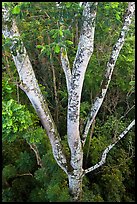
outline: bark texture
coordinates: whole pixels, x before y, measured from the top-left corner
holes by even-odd
[[[89,130],[101,106],[103,102],[109,86],[114,68],[116,62],[119,55],[121,49],[122,49],[125,39],[127,33],[129,29],[129,27],[131,23],[132,18],[134,14],[135,8],[135,2],[129,2],[127,10],[125,14],[123,26],[122,28],[118,39],[114,46],[113,46],[111,55],[109,61],[108,61],[105,75],[103,81],[102,80],[101,90],[97,97],[96,96],[95,101],[92,106],[91,109],[82,137],[82,142],[83,146],[84,146]]]
[[[17,49],[15,55],[13,54],[12,56],[19,75],[21,81],[19,87],[25,92],[34,108],[42,123],[45,129],[50,140],[54,157],[60,167],[67,173],[68,168],[68,164],[61,144],[61,140],[54,122],[51,115],[47,104],[43,97],[38,84],[28,55],[25,48],[22,42],[22,53],[20,53]],[[11,38],[12,42],[11,50],[12,52],[12,49],[15,45],[16,41],[14,40],[16,39],[20,36],[15,20],[13,20],[11,29],[7,27],[9,26],[4,26],[3,29],[3,33],[6,39],[6,37],[7,37]],[[5,8],[3,17],[5,21],[5,22],[9,20],[8,17],[8,12]]]
[[[77,169],[82,170],[83,158],[83,154],[80,136],[79,129],[79,122],[80,102],[83,83],[86,69],[90,58],[93,52],[94,34],[95,26],[95,22],[97,3],[86,2],[83,12],[83,24],[79,41],[78,48],[75,59],[73,65],[72,72],[71,81],[68,94],[68,104],[67,123],[67,127],[68,143],[70,148],[71,154],[71,165],[73,169]]]
[[[69,183],[69,190],[70,194],[72,197],[72,201],[79,202],[81,201],[82,191],[82,185],[83,175],[83,171],[80,172],[79,170],[77,171],[78,170],[74,171],[73,172],[73,173],[68,175]]]

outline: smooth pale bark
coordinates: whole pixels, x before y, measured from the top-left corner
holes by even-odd
[[[93,52],[94,36],[95,26],[95,22],[97,3],[93,2],[87,2],[84,7],[83,14],[83,23],[80,36],[77,53],[73,64],[71,80],[70,86],[68,90],[68,101],[67,122],[67,130],[68,144],[70,149],[71,155],[71,165],[73,169],[72,175],[70,176],[69,177],[69,188],[71,192],[74,201],[80,201],[82,190],[82,181],[83,167],[82,169],[83,163],[83,153],[80,135],[79,128],[79,121],[80,105],[81,95],[85,74],[86,68],[87,70],[88,63]]]
[[[83,154],[82,141],[80,137],[79,126],[79,122],[80,104],[82,88],[86,70],[90,59],[93,52],[94,41],[95,21],[96,16],[97,2],[83,2],[83,21],[78,47],[77,53],[73,64],[72,73],[69,64],[69,62],[65,48],[61,50],[61,57],[62,67],[64,71],[66,79],[68,94],[68,101],[67,124],[67,132],[68,142],[71,154],[71,159],[70,164],[67,160],[62,148],[61,144],[61,140],[49,110],[47,104],[42,95],[37,82],[33,69],[26,51],[25,47],[23,45],[23,52],[21,55],[17,50],[17,55],[13,57],[15,64],[21,80],[20,87],[26,94],[30,100],[40,119],[46,131],[51,143],[54,157],[60,167],[65,171],[68,176],[70,192],[73,198],[73,201],[80,201],[81,197],[82,189],[82,179],[84,175],[90,171],[92,171],[102,165],[105,159],[108,152],[115,144],[110,145],[104,152],[100,163],[86,170],[83,170]],[[107,67],[107,71],[105,77],[106,80],[105,85],[106,86],[102,85],[101,95],[97,99],[94,106],[96,109],[95,111],[91,109],[91,115],[89,119],[90,123],[94,112],[97,114],[102,102],[100,102],[105,95],[106,89],[111,79],[112,72],[113,66],[115,63],[114,59],[117,59],[119,52],[117,52],[119,45],[117,44],[112,54],[111,59],[112,61],[108,63]],[[5,37],[10,37],[12,40],[14,36],[19,36],[18,28],[17,27],[15,21],[13,21],[12,29],[9,30],[5,25],[3,28],[3,33]],[[125,32],[131,19],[133,12],[127,14],[130,15],[124,18],[126,23],[121,34],[122,35],[121,40],[125,36]],[[129,10],[134,7],[132,2],[130,2]],[[130,129],[134,124],[134,122],[126,131]],[[8,19],[5,11],[5,22],[7,18]],[[123,42],[119,41],[120,47]],[[121,139],[125,134],[127,133],[123,133]],[[88,128],[90,128],[90,124]],[[14,40],[13,43],[14,46]]]
[[[13,59],[19,75],[21,83],[20,82],[20,87],[26,94],[31,102],[45,129],[50,140],[54,157],[60,167],[67,173],[68,167],[68,165],[65,154],[64,154],[62,146],[60,142],[61,140],[54,122],[51,115],[47,104],[43,97],[36,79],[33,69],[25,48],[22,43],[22,45],[23,53],[21,54],[17,51],[16,56],[12,55]],[[8,38],[14,39],[20,36],[15,20],[13,20],[12,25],[13,26],[9,29],[5,24],[3,27],[3,33],[5,37],[10,37]],[[8,21],[8,13],[6,9],[4,10],[4,14],[3,16],[5,21]],[[15,41],[13,40],[12,43],[11,50],[14,45]]]
[[[71,154],[71,165],[74,169],[78,169],[78,167],[81,172],[82,170],[83,158],[83,154],[79,130],[79,121],[80,103],[82,88],[86,69],[90,58],[93,52],[94,37],[95,23],[96,11],[97,3],[91,2],[87,2],[84,7],[83,14],[83,25],[81,31],[78,47],[77,53],[74,61],[72,71],[71,82],[68,94],[68,102],[67,123],[67,129],[68,143],[70,148]]]
[[[71,82],[71,71],[69,62],[67,54],[66,48],[63,48],[62,46],[61,51],[61,61],[63,70],[65,74],[66,82],[67,86],[67,90],[69,93],[69,90]]]
[[[84,169],[84,174],[88,173],[98,168],[104,164],[106,160],[107,155],[109,152],[118,142],[120,140],[124,137],[135,124],[135,120],[133,120],[130,124],[118,137],[115,141],[106,148],[103,152],[102,157],[100,161],[101,162],[99,162],[93,166],[85,170]]]
[[[103,102],[109,86],[112,76],[113,70],[121,49],[122,49],[123,45],[125,41],[125,37],[129,29],[131,22],[135,9],[135,2],[129,2],[127,11],[126,12],[124,17],[124,21],[123,26],[120,33],[119,37],[116,43],[113,47],[111,55],[109,61],[108,60],[105,76],[103,82],[102,80],[101,91],[96,98],[91,108],[90,115],[88,118],[82,137],[82,142],[83,146],[84,146],[89,130],[94,120],[97,115],[100,108]]]

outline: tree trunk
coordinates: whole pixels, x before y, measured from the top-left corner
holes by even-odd
[[[68,175],[69,183],[69,191],[72,198],[72,201],[79,202],[81,201],[82,193],[82,182],[83,178],[82,174],[83,176],[83,171],[77,170],[71,174]]]

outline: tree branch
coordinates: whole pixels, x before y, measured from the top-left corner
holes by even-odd
[[[91,140],[92,136],[94,132],[95,124],[96,121],[94,120],[92,125],[91,130],[89,137],[88,145],[86,158],[85,161],[85,167],[87,164],[88,158],[90,150]]]
[[[65,43],[63,47],[61,47],[60,54],[61,64],[65,75],[67,88],[68,94],[69,92],[71,80],[71,72],[70,65],[67,53],[66,47]],[[59,4],[56,6],[59,8],[57,8],[59,12],[60,20],[61,21],[63,21],[61,22],[57,22],[58,29],[60,29],[61,26],[64,27],[63,24],[64,20],[62,14],[61,15],[62,11],[62,5],[61,8]],[[63,42],[65,38],[63,33],[62,31],[62,35],[61,39]]]
[[[69,62],[67,54],[66,48],[61,47],[61,61],[63,70],[65,74],[67,87],[68,93],[69,93],[70,86],[71,80],[71,71]]]
[[[50,60],[52,72],[53,78],[53,85],[55,98],[55,102],[56,106],[55,111],[55,121],[58,126],[58,111],[59,113],[58,107],[59,101],[58,100],[57,87],[56,78],[55,69],[53,61],[52,50],[50,50]],[[50,37],[48,34],[48,43],[50,47]]]
[[[29,173],[26,173],[22,174],[17,174],[16,177],[28,176],[32,176],[33,178],[33,174]]]
[[[129,29],[134,12],[135,8],[135,3],[133,2],[129,2],[128,7],[125,14],[123,26],[120,33],[119,37],[116,43],[113,47],[111,55],[109,61],[108,61],[105,75],[104,79],[102,82],[101,88],[101,92],[99,94],[95,99],[95,101],[92,106],[89,117],[88,116],[87,122],[85,127],[84,132],[82,136],[82,140],[83,146],[84,146],[90,127],[94,120],[103,102],[109,86],[114,68],[116,62],[119,55],[121,49],[122,49],[125,39],[125,37]]]
[[[88,2],[84,5],[83,14],[83,23],[82,27],[79,41],[78,48],[75,59],[73,65],[71,81],[71,85],[69,90],[68,99],[67,123],[67,127],[68,143],[70,148],[71,154],[71,164],[74,169],[78,168],[78,164],[77,159],[79,162],[79,166],[82,166],[83,153],[81,148],[82,148],[80,135],[79,130],[79,121],[80,105],[81,95],[83,84],[86,68],[87,70],[88,63],[93,52],[94,37],[95,25],[95,19],[96,15],[97,3],[95,2]],[[82,158],[80,159],[77,158]]]
[[[36,156],[37,163],[41,168],[43,166],[42,161],[40,157],[39,152],[36,145],[34,144],[32,144],[28,143],[30,147],[34,152]]]
[[[50,140],[50,141],[52,148],[54,157],[59,166],[67,173],[68,167],[68,163],[61,144],[61,139],[57,130],[56,126],[54,122],[47,104],[41,92],[38,84],[30,61],[25,48],[23,44],[23,42],[21,42],[21,44],[23,52],[21,54],[18,49],[17,51],[16,49],[16,54],[12,55],[13,59],[19,75],[21,82],[19,86],[26,94],[31,102],[45,129]],[[8,12],[6,8],[3,9],[4,13],[3,17],[4,21],[3,32],[5,38],[7,37],[11,38],[12,42],[11,50],[13,46],[14,47],[15,43],[17,43],[13,40],[20,36],[17,25],[16,26],[16,22],[13,18],[11,29],[6,24],[9,19],[8,14]]]
[[[101,158],[100,162],[99,162],[93,166],[85,170],[84,171],[84,176],[87,172],[88,173],[98,168],[103,165],[106,161],[106,158],[109,151],[114,147],[116,143],[124,137],[135,124],[135,120],[133,120],[130,124],[118,137],[115,141],[116,142],[114,142],[107,147],[104,151]]]

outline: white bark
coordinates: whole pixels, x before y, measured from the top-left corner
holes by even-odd
[[[116,140],[105,149],[102,155],[100,162],[99,162],[93,166],[85,170],[84,169],[84,174],[82,175],[86,175],[85,174],[90,172],[98,168],[103,165],[106,161],[107,154],[108,154],[111,149],[116,145],[114,144],[117,144],[119,140],[121,140],[129,131],[135,124],[135,120],[133,120],[127,128],[120,134]]]
[[[90,58],[93,52],[94,37],[95,23],[96,11],[97,3],[93,2],[87,2],[84,7],[83,14],[83,24],[79,41],[77,53],[73,64],[71,83],[68,95],[68,103],[67,124],[67,128],[68,142],[71,152],[71,166],[75,169],[82,169],[83,158],[83,154],[79,130],[79,121],[80,103],[82,88],[86,69]]]
[[[125,15],[124,20],[123,26],[121,30],[120,35],[117,41],[112,50],[112,52],[109,61],[108,60],[105,76],[103,82],[102,80],[101,90],[100,94],[96,97],[95,101],[91,108],[90,115],[88,118],[84,131],[84,132],[82,136],[82,142],[83,146],[84,146],[89,130],[103,102],[109,86],[114,68],[116,62],[119,55],[121,49],[122,49],[125,39],[126,33],[128,32],[134,12],[135,8],[135,3],[133,2],[129,2],[128,8]]]
[[[83,173],[83,169],[82,171],[76,170],[74,170],[73,173],[68,175],[69,185],[69,190],[70,194],[72,197],[73,201],[81,201],[82,191],[82,187]]]
[[[68,167],[67,161],[65,156],[63,152],[63,149],[60,142],[61,140],[53,120],[49,110],[46,102],[43,97],[37,82],[33,69],[25,48],[22,43],[23,52],[21,55],[17,49],[16,54],[16,56],[12,55],[13,59],[19,75],[21,82],[19,86],[26,94],[31,102],[41,121],[46,131],[51,143],[54,157],[60,167],[67,173]],[[4,24],[3,29],[4,38],[9,37],[12,39],[16,39],[14,38],[20,36],[15,20],[13,20],[12,26],[10,29],[6,26]],[[6,9],[5,8],[3,17],[5,21],[8,21],[8,13]],[[13,40],[11,48],[13,47],[15,42]]]
[[[65,48],[61,48],[61,59],[62,67],[64,71],[66,79],[67,89],[68,93],[69,92],[71,80],[71,71],[69,62],[66,49]]]

